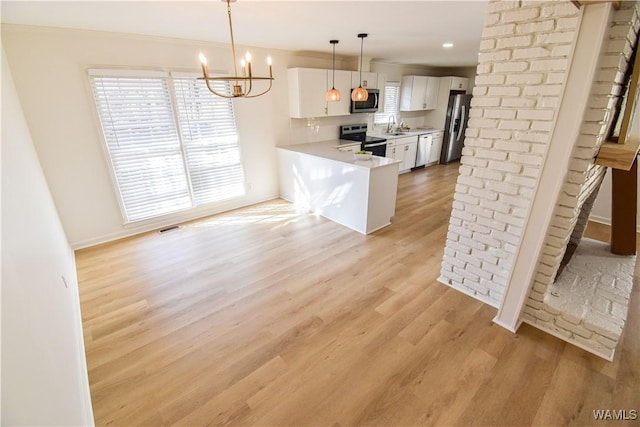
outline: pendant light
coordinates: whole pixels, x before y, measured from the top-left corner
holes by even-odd
[[[365,33],[361,33],[356,36],[361,39],[361,43],[360,66],[360,86],[352,91],[351,96],[352,101],[360,102],[368,100],[368,91],[362,87],[362,69],[363,47],[363,43],[364,39],[369,35]]]
[[[335,45],[340,42],[337,40],[330,40],[330,42],[333,46],[333,69],[332,88],[326,94],[326,101],[331,102],[336,102],[341,100],[341,94],[339,90],[335,88]]]

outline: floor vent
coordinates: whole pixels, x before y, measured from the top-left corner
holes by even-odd
[[[177,225],[173,226],[171,226],[166,228],[160,229],[159,232],[161,234],[175,230],[179,229],[179,226]]]

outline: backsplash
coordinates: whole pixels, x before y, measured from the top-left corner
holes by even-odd
[[[341,125],[361,123],[368,123],[369,133],[382,133],[386,128],[387,124],[374,125],[374,113],[361,113],[346,116],[324,117],[301,119],[290,118],[289,140],[281,143],[278,145],[289,145],[318,142],[328,140],[339,139],[339,130]],[[403,112],[396,119],[396,124],[403,120],[406,125],[413,129],[424,125],[424,112]]]

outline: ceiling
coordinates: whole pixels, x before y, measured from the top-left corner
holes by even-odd
[[[331,53],[330,39],[341,40],[336,47],[337,55],[358,56],[361,48],[357,33],[369,33],[364,42],[364,56],[383,62],[440,66],[471,66],[477,64],[477,55],[486,9],[486,0],[374,1],[327,1],[311,0],[301,1],[287,0],[273,1],[240,0],[231,3],[235,42],[240,45],[295,51]],[[199,1],[54,1],[19,1],[1,0],[1,23],[24,24],[118,32],[227,43],[229,39],[226,4],[219,0]],[[446,49],[441,46],[446,42],[454,43],[454,47]]]

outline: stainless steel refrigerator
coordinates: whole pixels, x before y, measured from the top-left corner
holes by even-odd
[[[460,159],[462,151],[469,114],[471,95],[467,95],[462,92],[456,92],[452,91],[449,100],[446,116],[445,130],[443,144],[440,161],[441,164],[446,164]]]

